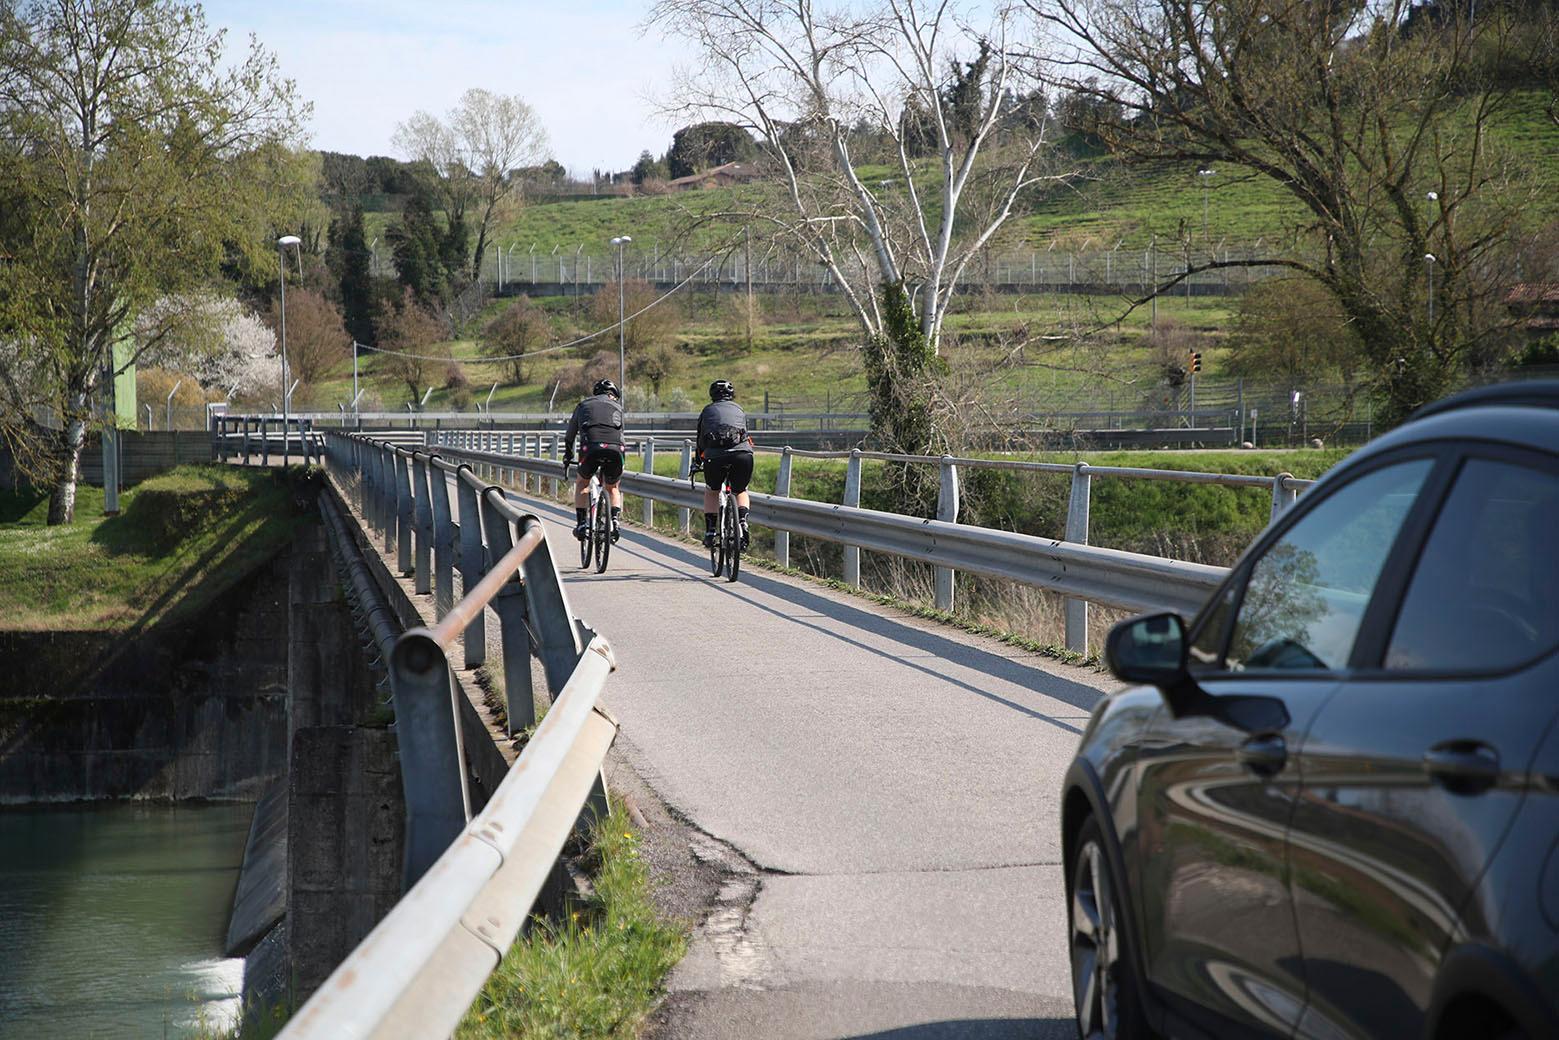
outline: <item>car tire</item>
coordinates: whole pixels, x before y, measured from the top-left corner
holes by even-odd
[[[1154,1035],[1146,1022],[1138,985],[1121,927],[1121,887],[1111,869],[1099,823],[1091,814],[1079,830],[1067,868],[1068,941],[1076,1020],[1080,1040],[1146,1040]]]

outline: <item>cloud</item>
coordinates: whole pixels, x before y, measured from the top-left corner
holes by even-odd
[[[252,33],[277,56],[284,74],[296,80],[302,95],[313,103],[312,142],[316,148],[360,154],[390,154],[394,125],[420,108],[442,115],[469,86],[520,95],[536,109],[548,130],[555,159],[581,174],[598,165],[623,170],[644,150],[663,152],[673,129],[658,117],[647,97],[656,89],[657,77],[685,56],[681,48],[639,31],[646,7],[630,0],[583,0],[507,3],[467,0],[428,2],[337,0],[313,4],[284,0],[266,6],[247,0],[210,0],[205,5],[209,23],[228,29],[235,45]]]

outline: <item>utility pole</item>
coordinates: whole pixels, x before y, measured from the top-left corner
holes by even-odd
[[[750,225],[744,227],[745,243],[745,253],[744,266],[746,278],[746,339],[748,352],[753,349],[753,310],[754,304],[752,270],[752,259]]]

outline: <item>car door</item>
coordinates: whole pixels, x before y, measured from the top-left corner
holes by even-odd
[[[1344,674],[1376,580],[1435,463],[1421,456],[1380,465],[1313,493],[1255,549],[1190,636],[1191,670],[1202,694],[1194,711],[1163,712],[1145,741],[1139,766],[1141,899],[1149,977],[1179,1015],[1216,1036],[1288,1034],[1300,1020],[1306,989],[1287,876],[1285,837],[1300,783],[1294,756],[1310,721]]]
[[[1328,1037],[1422,1036],[1440,959],[1450,944],[1482,933],[1481,914],[1467,912],[1468,896],[1502,840],[1524,794],[1530,764],[1554,711],[1559,672],[1551,653],[1559,642],[1559,473],[1552,458],[1513,452],[1475,452],[1459,460],[1454,480],[1417,553],[1409,553],[1372,605],[1350,677],[1317,714],[1299,754],[1302,789],[1290,829],[1290,877],[1310,997],[1300,1035]]]

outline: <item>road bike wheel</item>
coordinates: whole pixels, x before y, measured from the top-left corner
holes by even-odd
[[[740,567],[741,543],[739,515],[733,498],[724,513],[724,536],[728,582],[736,582]]]
[[[713,576],[719,577],[724,569],[724,555],[723,548],[724,544],[722,535],[724,511],[723,507],[717,515],[714,542],[709,548],[711,569]]]
[[[587,510],[585,537],[580,541],[581,561],[581,567],[587,569],[591,564],[593,553],[593,524],[595,509],[592,507]]]
[[[606,569],[611,545],[611,525],[610,510],[603,494],[602,500],[595,511],[594,537],[596,542],[596,573],[602,573]]]

